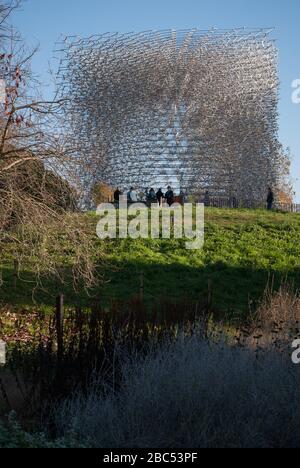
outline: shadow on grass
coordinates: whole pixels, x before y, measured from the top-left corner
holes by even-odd
[[[68,305],[88,305],[90,300],[89,295],[82,285],[76,292],[73,286],[71,269],[67,269],[61,270],[62,277],[65,279],[63,283],[57,277],[45,277],[38,284],[36,276],[32,271],[21,271],[18,278],[15,280],[13,270],[8,268],[2,268],[2,277],[3,283],[0,289],[0,303],[21,307],[30,307],[35,305],[49,307],[54,307],[57,296],[62,293],[65,295],[65,300]]]
[[[213,302],[215,309],[231,316],[248,314],[250,304],[253,310],[261,298],[268,283],[274,282],[274,288],[278,289],[281,283],[285,281],[294,285],[295,289],[300,289],[300,268],[294,269],[287,272],[282,272],[229,266],[221,262],[201,267],[196,267],[173,263],[169,265],[163,265],[159,263],[151,263],[137,259],[133,261],[124,262],[113,272],[108,269],[102,271],[104,282],[97,287],[87,293],[83,287],[76,293],[72,287],[70,271],[64,271],[64,277],[70,279],[65,284],[61,284],[55,279],[48,278],[43,281],[43,289],[35,287],[35,278],[33,272],[22,272],[15,288],[13,286],[13,271],[8,269],[3,270],[3,285],[0,291],[0,302],[16,306],[31,306],[35,304],[47,307],[54,307],[56,295],[64,292],[66,304],[73,306],[89,306],[96,300],[107,304],[113,299],[127,300],[141,293],[141,273],[143,273],[143,293],[145,302],[149,304],[164,297],[173,300],[181,299],[185,297],[197,301],[207,294],[209,282],[213,296]]]
[[[113,274],[111,283],[106,286],[105,296],[126,299],[130,295],[139,293],[140,281],[140,272],[144,272],[144,296],[146,301],[152,301],[163,296],[175,300],[183,297],[187,297],[196,301],[207,294],[209,286],[213,295],[213,304],[217,310],[231,315],[248,313],[250,305],[254,310],[261,299],[268,284],[274,284],[274,288],[278,289],[283,282],[287,282],[296,288],[300,289],[300,268],[284,272],[229,266],[221,262],[202,267],[191,267],[180,264],[165,265],[157,264],[150,264],[135,261],[124,265],[120,271]]]

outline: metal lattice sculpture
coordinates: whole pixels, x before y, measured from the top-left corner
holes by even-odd
[[[208,31],[191,30],[185,31],[153,31],[136,34],[105,34],[87,39],[67,38],[62,48],[64,54],[59,73],[61,94],[68,99],[65,110],[71,133],[78,144],[79,156],[85,161],[83,179],[89,186],[98,181],[121,187],[165,187],[170,184],[177,190],[187,190],[190,194],[209,191],[211,195],[235,197],[242,200],[264,200],[268,185],[276,185],[278,166],[277,113],[278,95],[277,50],[267,30],[253,30],[242,29],[227,31],[214,30]]]

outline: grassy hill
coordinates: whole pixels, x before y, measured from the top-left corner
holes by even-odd
[[[94,238],[95,260],[104,283],[89,294],[93,297],[106,301],[115,298],[126,299],[139,293],[141,272],[144,274],[144,293],[146,302],[152,302],[161,297],[176,299],[185,296],[196,300],[207,292],[208,282],[211,281],[215,307],[220,311],[240,314],[247,311],[250,303],[259,300],[269,280],[274,278],[275,286],[286,279],[294,284],[296,288],[300,288],[300,215],[264,211],[216,209],[206,209],[204,250],[198,251],[185,250],[185,240],[119,240],[105,241],[104,247],[95,235],[95,226],[98,219],[93,215],[86,215],[93,226],[91,234]],[[2,271],[3,283],[0,293],[2,302],[18,306],[31,305],[33,301],[32,292],[34,273],[25,266],[17,283],[17,288],[13,290],[13,246],[9,245],[6,252],[2,252]],[[84,291],[74,294],[70,284],[60,285],[50,277],[45,284],[44,290],[38,289],[33,297],[41,305],[52,306],[57,292],[63,290],[69,304],[88,303],[92,300]],[[98,256],[100,246],[105,255]]]

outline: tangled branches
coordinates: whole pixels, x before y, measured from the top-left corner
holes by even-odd
[[[67,243],[72,251],[69,261],[74,283],[84,282],[89,287],[94,281],[92,260],[89,249],[91,235],[88,236],[86,223],[76,214],[79,194],[77,189],[76,176],[77,169],[74,160],[75,147],[69,144],[67,138],[61,131],[61,114],[62,100],[55,99],[48,101],[43,100],[38,82],[31,71],[30,62],[36,50],[27,50],[19,34],[8,26],[7,20],[19,3],[7,5],[0,4],[0,48],[0,77],[5,86],[3,100],[0,104],[0,246],[2,254],[2,263],[8,246],[13,242],[15,246],[13,254],[19,265],[28,265],[36,274],[38,284],[43,276],[51,274],[61,278],[61,268]]]

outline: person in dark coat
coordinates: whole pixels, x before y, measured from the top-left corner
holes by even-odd
[[[205,193],[204,199],[204,203],[205,207],[209,207],[210,205],[210,195],[208,189]]]
[[[164,195],[161,188],[160,188],[156,194],[156,196],[159,206],[162,206],[162,201],[164,197]]]
[[[271,188],[269,187],[268,191],[267,204],[267,208],[268,210],[272,210],[274,201],[274,194]]]
[[[117,204],[119,204],[121,193],[121,192],[118,187],[117,189],[114,193],[114,202]]]
[[[172,205],[174,202],[174,193],[171,187],[169,186],[164,198],[165,198],[169,206],[173,206]]]
[[[152,188],[151,188],[148,195],[148,202],[151,204],[157,203],[157,197],[154,189]]]

